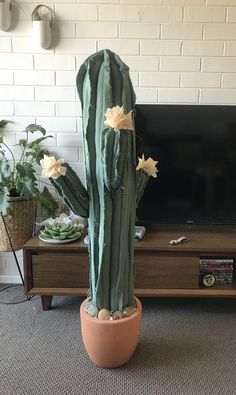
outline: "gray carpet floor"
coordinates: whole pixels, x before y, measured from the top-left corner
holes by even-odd
[[[40,298],[36,296],[31,300],[24,303],[7,305],[1,303],[16,303],[24,299],[22,287],[16,287],[0,292],[0,394],[5,395],[68,395],[72,394],[87,395],[124,394],[145,395],[164,394],[199,395],[236,394],[236,299],[142,299],[143,307],[142,332],[141,340],[131,360],[125,365],[116,369],[105,369],[95,366],[88,358],[82,344],[80,328],[79,307],[82,299],[75,297],[54,297],[51,311],[42,312]]]

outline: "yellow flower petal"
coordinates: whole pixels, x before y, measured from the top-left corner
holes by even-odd
[[[119,106],[116,106],[111,108],[107,108],[106,112],[105,113],[106,120],[104,121],[105,125],[112,128],[116,131],[123,129],[135,130],[134,129],[132,119],[132,109],[129,113],[125,114],[124,112],[124,108]]]
[[[136,169],[138,170],[141,169],[146,172],[149,176],[151,176],[155,178],[157,177],[157,173],[158,171],[156,167],[158,161],[154,161],[150,156],[146,161],[143,153],[142,158],[138,158],[139,162]]]

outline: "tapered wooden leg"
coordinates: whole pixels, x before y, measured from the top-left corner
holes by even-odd
[[[41,298],[42,307],[44,311],[48,310],[50,309],[53,296],[51,295],[42,295]]]

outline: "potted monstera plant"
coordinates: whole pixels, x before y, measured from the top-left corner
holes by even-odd
[[[90,283],[89,298],[83,302],[80,309],[82,334],[85,347],[91,360],[100,366],[112,368],[125,364],[133,353],[139,340],[141,317],[141,303],[134,295],[134,243],[136,208],[150,176],[156,177],[156,161],[142,157],[137,163],[135,144],[134,117],[135,95],[130,78],[128,68],[117,55],[109,50],[103,50],[89,57],[80,68],[77,78],[77,85],[82,107],[85,161],[87,189],[70,166],[47,156],[41,161],[44,176],[48,176],[68,207],[77,214],[88,218],[90,270]]]
[[[46,186],[40,192],[35,174],[35,167],[40,161],[44,154],[49,154],[48,150],[41,147],[41,143],[48,138],[53,136],[46,136],[46,131],[42,126],[35,124],[30,124],[24,129],[25,137],[19,140],[17,145],[20,149],[20,156],[18,160],[16,156],[5,140],[5,128],[10,121],[2,120],[0,122],[0,217],[0,251],[9,251],[13,248],[15,250],[21,249],[24,243],[32,234],[33,225],[35,220],[36,203],[38,202],[47,215],[53,215],[58,205]],[[42,136],[31,140],[30,135],[38,131]]]

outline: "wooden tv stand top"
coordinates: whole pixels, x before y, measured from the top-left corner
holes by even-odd
[[[232,227],[191,226],[185,225],[181,226],[159,226],[149,228],[141,241],[135,242],[135,266],[136,270],[135,285],[135,291],[137,296],[214,297],[236,297],[236,274],[232,284],[216,285],[210,288],[203,287],[200,283],[200,258],[215,258],[236,259],[236,229]],[[50,308],[52,295],[86,295],[88,287],[88,248],[82,241],[65,244],[50,244],[40,241],[36,235],[24,245],[24,263],[25,289],[28,294],[36,294],[41,295],[44,309]],[[178,245],[170,245],[169,241],[180,237],[185,236],[188,240]],[[234,272],[236,267],[234,263]]]
[[[223,253],[232,252],[236,253],[236,227],[199,226],[177,225],[173,226],[171,225],[147,227],[147,231],[142,240],[135,242],[135,251],[145,251],[149,252],[154,251],[165,251],[205,253]],[[87,251],[87,246],[81,241],[59,245],[46,243],[40,240],[37,235],[28,240],[24,246],[25,251],[34,249],[41,250],[54,250],[59,248],[64,251]],[[179,238],[181,236],[186,236],[187,240],[177,246],[170,245],[168,241]]]
[[[149,228],[142,241],[137,242],[137,247],[135,243],[135,250],[160,251],[169,252],[184,253],[215,254],[236,253],[236,227],[199,226],[195,225],[190,226],[188,225],[179,225],[171,226],[173,225],[163,226],[155,226]],[[186,236],[187,240],[179,245],[170,245],[169,240],[177,239],[182,236]]]

